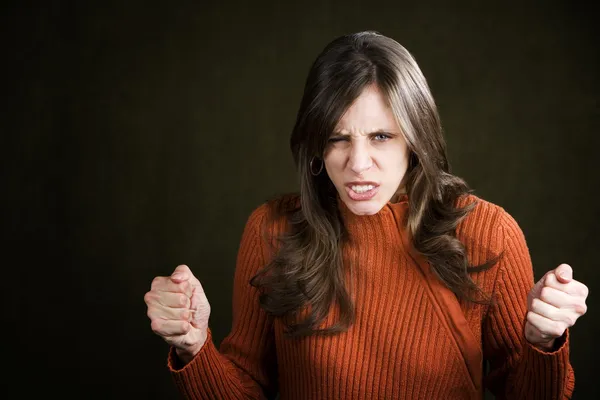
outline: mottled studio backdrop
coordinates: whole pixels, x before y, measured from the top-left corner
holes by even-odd
[[[210,323],[218,345],[230,328],[232,277],[237,248],[246,217],[265,199],[297,188],[288,142],[306,75],[314,58],[329,41],[342,34],[371,28],[394,38],[411,51],[424,71],[440,109],[454,173],[465,178],[478,195],[503,207],[516,218],[525,233],[534,262],[536,279],[564,261],[573,265],[575,277],[590,286],[589,311],[572,330],[572,361],[576,374],[576,399],[597,398],[598,316],[598,202],[598,40],[593,2],[573,1],[506,2],[348,1],[327,0],[290,2],[116,1],[3,2],[0,28],[3,74],[1,118],[4,256],[3,364],[10,371],[1,387],[15,399],[56,392],[58,397],[167,399],[177,397],[166,367],[167,345],[151,332],[143,297],[155,275],[168,275],[179,263],[187,263],[203,283],[213,310]]]

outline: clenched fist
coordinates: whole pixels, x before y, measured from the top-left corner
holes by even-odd
[[[194,276],[189,268],[185,265],[179,265],[170,277],[157,277],[153,280],[150,291],[145,294],[144,299],[148,309],[147,314],[151,321],[151,329],[168,343],[175,347],[179,358],[185,363],[189,362],[202,347],[207,337],[208,322],[210,314],[210,306],[200,282]]]
[[[525,326],[525,336],[529,342],[544,349],[552,349],[555,339],[563,335],[566,329],[574,325],[577,319],[587,312],[586,300],[588,293],[588,289],[584,284],[573,279],[573,270],[568,264],[562,264],[555,269],[546,273],[535,285],[531,290],[528,296],[528,307],[527,320]]]

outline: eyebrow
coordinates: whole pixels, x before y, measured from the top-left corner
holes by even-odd
[[[380,134],[399,135],[399,133],[398,132],[394,132],[390,130],[384,129],[378,129],[367,133],[367,135],[378,134]],[[332,132],[331,136],[350,136],[350,134],[337,131],[333,131],[335,132]]]

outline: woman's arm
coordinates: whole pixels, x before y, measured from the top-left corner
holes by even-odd
[[[490,361],[490,370],[485,379],[486,387],[499,398],[520,399],[562,399],[571,397],[574,387],[574,373],[569,361],[569,335],[567,331],[553,343],[552,347],[544,350],[529,343],[525,337],[524,330],[528,308],[527,297],[529,292],[534,285],[531,259],[522,230],[510,215],[503,211],[503,215],[499,218],[503,253],[501,257],[493,295],[496,304],[491,306],[483,324],[483,342],[484,358]]]
[[[272,319],[259,306],[257,290],[249,284],[250,279],[265,265],[264,246],[261,233],[261,229],[268,207],[264,205],[253,212],[246,224],[238,252],[233,290],[233,315],[232,330],[220,345],[220,352],[214,345],[210,329],[205,343],[196,355],[184,365],[183,361],[178,358],[174,349],[170,350],[168,363],[176,384],[183,396],[190,399],[262,399],[273,396],[277,391],[277,370],[275,350],[272,333]]]

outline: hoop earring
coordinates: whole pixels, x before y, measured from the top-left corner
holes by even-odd
[[[324,163],[321,159],[321,164],[319,170],[315,172],[314,169],[313,164],[315,160],[316,157],[314,157],[310,160],[309,167],[310,171],[313,176],[318,176],[322,171],[323,169]]]

